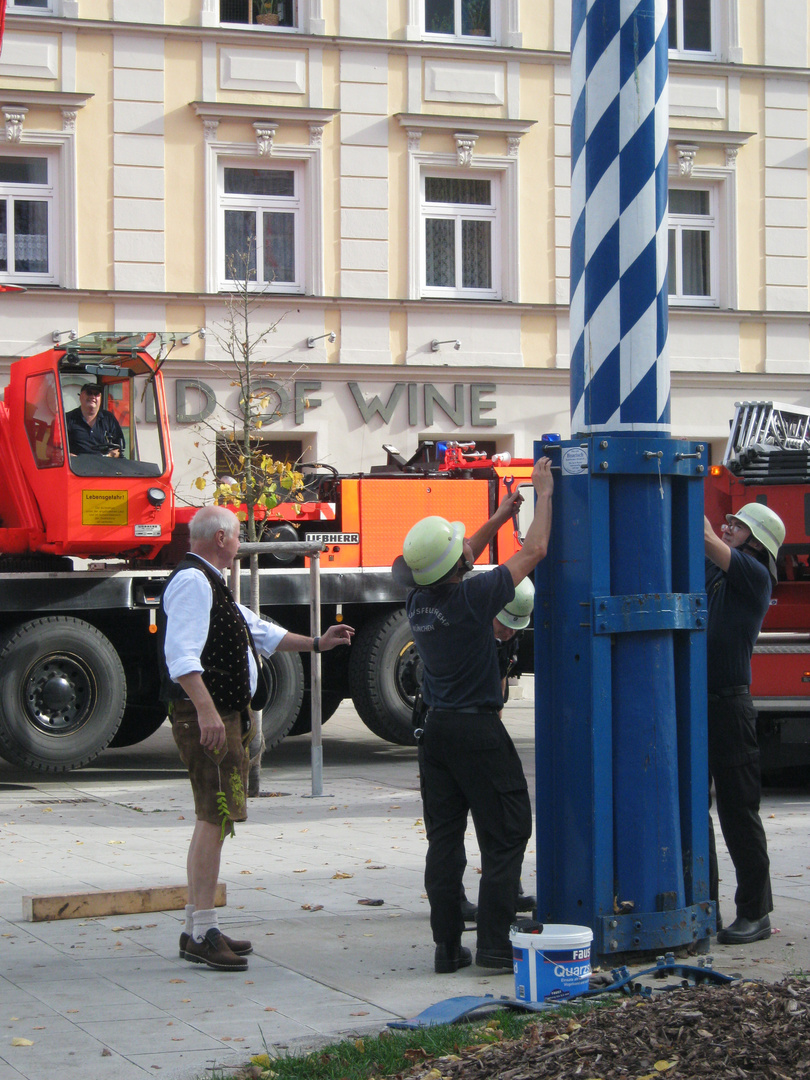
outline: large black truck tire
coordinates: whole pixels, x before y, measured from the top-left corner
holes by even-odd
[[[0,638],[0,754],[11,763],[46,773],[59,773],[90,764],[111,743],[120,726],[126,703],[126,683],[122,662],[109,640],[95,626],[73,617],[51,616],[26,622]]]
[[[411,718],[414,700],[421,680],[421,666],[405,611],[401,609],[374,618],[356,634],[350,652],[349,678],[353,703],[364,724],[377,736],[396,745],[415,745]]]
[[[262,727],[266,751],[280,743],[291,731],[297,719],[304,696],[305,682],[303,663],[298,653],[288,652],[276,652],[267,659],[270,675],[270,699],[266,707],[262,712]]]

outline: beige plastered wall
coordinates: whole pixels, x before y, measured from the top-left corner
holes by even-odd
[[[555,251],[554,118],[554,69],[552,65],[521,64],[521,119],[536,121],[521,140],[519,154],[520,244],[520,303],[553,303],[555,288]]]
[[[168,37],[165,42],[165,172],[167,179],[164,195],[166,291],[201,292],[205,290],[205,168],[203,124],[188,102],[201,99],[200,74],[200,44],[179,38]]]
[[[761,4],[747,0],[736,0],[738,7],[739,29],[739,37],[745,64],[762,64],[764,59],[764,25]]]
[[[743,78],[741,82],[740,111],[742,130],[760,133],[739,150],[737,169],[737,221],[731,225],[737,225],[738,309],[765,309],[765,265],[764,250],[765,222],[765,186],[764,133],[765,129],[764,82],[758,78]]]
[[[102,290],[113,287],[113,140],[111,136],[113,36],[105,33],[84,32],[77,34],[76,61],[80,89],[93,95],[82,111],[81,122],[76,124],[78,231],[77,244],[79,280],[85,289]]]

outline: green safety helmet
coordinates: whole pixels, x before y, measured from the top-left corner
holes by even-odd
[[[403,560],[412,578],[413,584],[425,586],[438,583],[452,574],[462,556],[465,533],[464,522],[450,522],[440,516],[429,516],[416,523],[406,535],[403,546]]]
[[[524,629],[528,626],[534,605],[535,590],[532,582],[529,578],[525,578],[515,586],[515,594],[512,600],[500,611],[496,617],[499,622],[506,627],[516,631]]]
[[[786,531],[783,521],[770,507],[762,503],[753,502],[744,505],[735,513],[726,515],[726,521],[730,523],[735,520],[748,528],[755,539],[760,542],[770,555],[769,566],[771,574],[776,578],[776,570],[775,561],[779,548],[784,540]]]

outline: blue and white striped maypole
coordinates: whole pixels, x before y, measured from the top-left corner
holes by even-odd
[[[571,443],[560,445],[560,483],[556,487],[551,551],[536,573],[537,603],[547,615],[535,625],[536,669],[548,672],[536,695],[538,919],[587,923],[593,927],[595,950],[600,957],[706,942],[714,912],[708,903],[706,750],[692,703],[701,694],[705,718],[705,653],[701,654],[702,583],[694,589],[702,553],[697,531],[702,504],[699,453],[670,436],[670,384],[667,352],[668,0],[572,0]]]
[[[572,20],[571,335],[571,435],[610,432],[616,434],[669,433],[670,418],[667,340],[667,247],[668,13],[666,0],[573,0]]]

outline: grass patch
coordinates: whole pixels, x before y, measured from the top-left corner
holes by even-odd
[[[268,1053],[255,1056],[245,1068],[235,1073],[214,1073],[214,1080],[368,1080],[407,1073],[416,1066],[441,1058],[451,1058],[465,1048],[521,1039],[527,1026],[565,1017],[574,1017],[596,1007],[605,1007],[605,1002],[566,1006],[543,1013],[526,1013],[509,1010],[498,1010],[472,1022],[440,1025],[414,1030],[385,1029],[380,1035],[357,1037],[326,1046],[302,1055],[285,1054],[279,1058]]]

